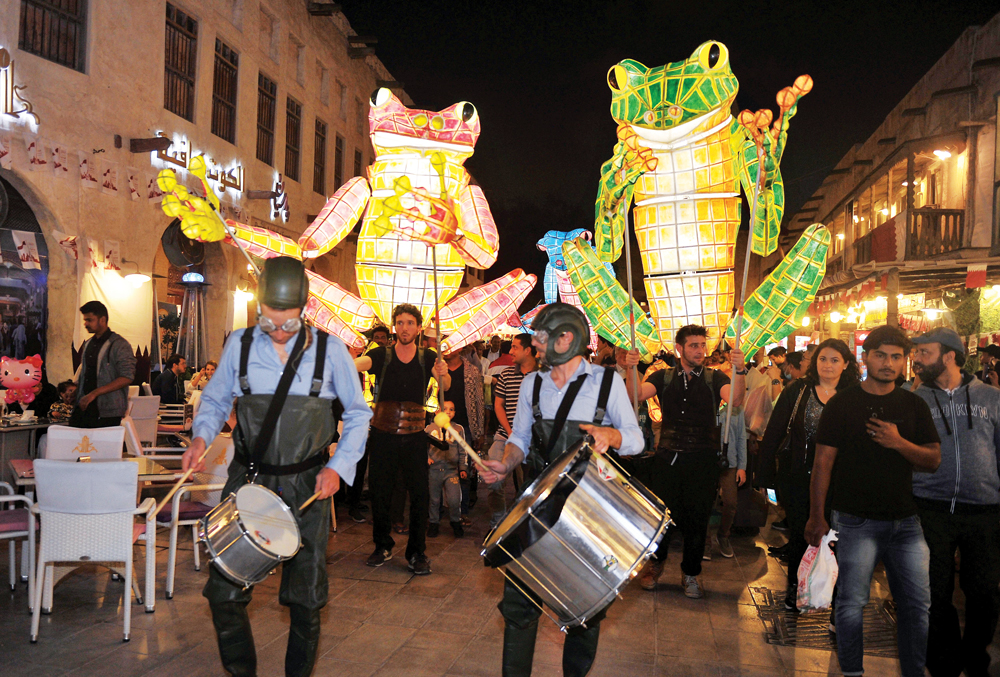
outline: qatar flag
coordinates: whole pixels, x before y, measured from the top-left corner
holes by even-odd
[[[971,289],[980,288],[986,286],[987,274],[987,264],[968,265],[967,271],[966,288]]]

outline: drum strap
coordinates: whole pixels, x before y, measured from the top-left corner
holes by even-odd
[[[248,481],[253,482],[261,469],[260,464],[273,436],[293,379],[302,356],[307,332],[311,330],[304,325],[299,333],[291,353],[288,359],[261,426],[247,465],[247,473]],[[248,353],[247,342],[243,342],[243,350]],[[243,359],[241,355],[241,371],[243,371]]]

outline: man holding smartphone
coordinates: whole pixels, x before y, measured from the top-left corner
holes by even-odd
[[[830,527],[824,515],[832,479],[831,522],[838,534],[837,549],[839,572],[835,621],[838,657],[843,675],[863,675],[863,609],[868,604],[872,574],[879,560],[884,564],[893,597],[897,605],[899,655],[903,677],[924,676],[930,607],[929,556],[912,490],[912,472],[934,472],[941,463],[940,442],[929,407],[923,399],[894,385],[904,369],[911,343],[900,329],[884,325],[870,332],[862,347],[868,377],[860,384],[837,392],[824,407],[816,437],[816,452],[810,487],[810,516],[804,536],[811,545],[818,546]]]

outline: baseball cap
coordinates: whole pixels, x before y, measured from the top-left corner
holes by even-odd
[[[957,351],[965,355],[966,351],[965,343],[955,330],[945,327],[937,327],[911,340],[915,344],[939,343],[944,347]]]

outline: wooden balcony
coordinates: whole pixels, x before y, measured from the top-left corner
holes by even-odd
[[[963,210],[935,209],[924,208],[914,210],[908,220],[906,234],[906,260],[925,260],[960,249],[963,245],[965,221]]]
[[[965,225],[964,210],[922,208],[914,210],[908,215],[902,215],[905,220],[903,230],[904,260],[927,260],[962,249]],[[898,234],[896,223],[890,222],[880,226],[856,240],[852,244],[852,265],[864,264],[876,259],[880,263],[890,263],[896,259],[890,252],[894,249],[890,243],[888,253],[886,249],[886,236],[893,242]],[[880,236],[880,256],[876,257],[873,251],[873,240]]]

